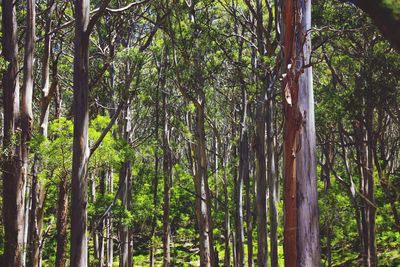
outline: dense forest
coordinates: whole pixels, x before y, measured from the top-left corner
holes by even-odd
[[[319,266],[400,266],[400,3],[396,0],[356,0],[350,1],[288,0],[1,0],[0,74],[1,78],[0,122],[1,129],[0,266],[6,267],[167,266],[260,266],[314,267]]]

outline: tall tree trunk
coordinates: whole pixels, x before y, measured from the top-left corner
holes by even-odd
[[[375,203],[375,199],[374,194],[375,189],[373,172],[374,168],[373,149],[373,134],[373,104],[370,98],[371,96],[367,94],[366,121],[366,129],[367,147],[366,168],[363,168],[364,173],[365,181],[365,187],[363,191],[362,191],[371,203]],[[378,265],[377,260],[377,253],[375,233],[376,218],[376,207],[368,203],[364,203],[365,205],[366,218],[365,227],[365,243],[369,246],[366,248],[367,256],[367,267],[375,267]]]
[[[224,267],[229,267],[231,266],[230,261],[230,255],[231,257],[230,248],[230,223],[229,204],[228,189],[227,168],[226,164],[227,160],[226,158],[227,156],[226,154],[227,150],[222,160],[223,174],[223,180],[224,208],[225,212],[224,213],[224,238],[225,250]]]
[[[248,138],[247,115],[247,94],[243,85],[241,89],[242,93],[241,118],[240,140],[239,143],[239,173],[237,181],[235,184],[236,186],[235,194],[236,200],[236,247],[236,265],[241,267],[244,266],[244,250],[243,246],[244,242],[243,210],[243,182],[249,179],[249,149]]]
[[[170,202],[171,194],[172,172],[172,153],[169,146],[169,127],[166,121],[164,127],[164,157],[163,162],[164,184],[164,197],[163,212],[164,210],[163,217],[163,266],[166,267],[170,266],[170,237],[171,233],[170,216]]]
[[[24,69],[22,93],[21,102],[22,100],[21,119],[21,127],[22,131],[21,140],[22,168],[22,178],[26,185],[28,185],[28,163],[29,157],[28,143],[31,139],[32,131],[33,113],[32,108],[33,86],[33,64],[35,41],[35,1],[31,0],[27,0],[26,30],[24,56]],[[26,256],[28,236],[29,216],[30,215],[29,208],[31,207],[32,199],[30,197],[28,202],[26,202],[25,208],[24,249],[22,259],[22,264],[26,266]],[[29,191],[33,192],[32,187],[26,186],[26,192],[24,192],[25,196],[31,195]]]
[[[24,192],[25,182],[21,172],[22,164],[21,166],[22,158],[20,146],[14,144],[13,139],[17,137],[16,132],[19,114],[18,54],[16,9],[12,0],[2,0],[2,42],[3,48],[2,53],[7,66],[3,76],[2,84],[3,88],[3,98],[4,112],[3,143],[4,151],[7,151],[3,158],[3,169],[2,173],[3,179],[3,209],[4,231],[4,266],[17,267],[22,266],[23,233],[24,215]]]
[[[112,267],[113,261],[113,225],[112,214],[107,215],[106,224],[106,242],[107,246],[106,261],[106,267]],[[108,189],[110,193],[113,193],[113,173],[112,169],[110,169],[107,174],[108,182]]]
[[[311,1],[297,0],[284,2],[283,11],[284,37],[284,65],[286,73],[284,81],[284,114],[285,118],[284,141],[284,168],[285,172],[284,207],[285,218],[284,233],[285,266],[320,266],[320,258],[319,229],[316,176],[314,106],[311,67],[307,66],[310,62],[311,42],[309,31],[311,27]]]
[[[275,104],[275,100],[273,96],[273,91],[271,87],[270,90],[267,90],[267,113],[266,117],[267,139],[267,177],[269,193],[269,207],[270,229],[270,245],[271,249],[270,253],[271,257],[271,267],[278,267],[278,238],[277,234],[278,228],[278,218],[277,203],[278,187],[277,189],[278,182],[278,178],[275,169],[275,161],[274,122]]]
[[[152,181],[153,199],[153,206],[154,212],[152,220],[150,243],[151,241],[150,248],[150,267],[154,267],[155,257],[155,252],[156,248],[155,247],[155,236],[157,220],[158,200],[158,195],[157,197],[159,180],[158,174],[159,172],[159,159],[158,152],[156,149],[154,155],[155,159],[154,166],[154,176]],[[159,142],[159,95],[158,91],[157,91],[155,115],[156,118],[155,133],[156,142]]]
[[[163,133],[163,176],[164,180],[163,205],[163,267],[169,267],[171,263],[170,256],[170,244],[171,234],[170,211],[171,197],[172,175],[173,162],[172,161],[172,153],[170,145],[170,132],[171,134],[169,123],[169,112],[168,97],[164,87],[165,83],[165,74],[161,72],[161,85],[163,89],[163,122],[164,126]],[[167,57],[165,57],[164,68],[166,64]]]
[[[128,158],[122,165],[119,175],[119,182],[120,192],[119,197],[124,209],[130,209],[130,197],[131,193],[129,189],[130,189],[131,177],[131,162]],[[128,225],[122,224],[119,229],[120,248],[120,252],[119,267],[131,267],[129,263],[131,259],[129,258],[130,250],[130,238],[129,229]],[[127,101],[126,109],[124,113],[124,117],[125,119],[123,129],[123,137],[125,141],[129,142],[131,133],[131,126],[130,101]]]
[[[195,160],[196,158],[195,166],[196,170],[194,175],[196,191],[196,213],[200,229],[200,265],[206,267],[211,266],[215,266],[213,246],[213,242],[211,218],[211,202],[208,182],[207,163],[205,130],[204,125],[205,121],[204,106],[200,105],[196,107],[195,140],[196,138],[195,152]]]
[[[41,267],[42,263],[41,261],[42,257],[42,232],[44,213],[44,202],[46,198],[47,193],[44,187],[40,182],[38,175],[38,159],[36,154],[32,168],[32,202],[30,218],[30,222],[29,251],[29,266],[36,267]]]
[[[155,236],[157,220],[157,213],[158,199],[157,195],[158,187],[158,174],[159,166],[158,168],[159,162],[158,152],[155,152],[155,163],[154,170],[155,172],[152,183],[153,189],[153,204],[154,212],[152,220],[151,231],[151,235],[150,256],[150,267],[154,267],[155,261],[155,249],[156,251],[155,242]]]
[[[78,266],[83,267],[87,266],[87,205],[88,201],[87,196],[87,176],[89,151],[88,142],[88,126],[89,122],[88,101],[88,83],[89,53],[88,49],[89,43],[89,34],[88,30],[90,5],[88,0],[77,0],[75,3],[75,17],[74,66],[73,85],[74,93],[73,102],[74,124],[73,153],[72,171],[71,220],[71,266]]]
[[[246,215],[247,237],[247,258],[248,256],[247,264],[248,262],[248,267],[252,267],[254,263],[253,256],[253,217],[252,200],[251,196],[252,188],[250,180],[250,174],[244,181],[245,185],[246,197],[245,195],[246,201]]]
[[[32,168],[33,172],[32,177],[32,204],[30,216],[29,245],[30,246],[29,251],[30,266],[34,267],[41,266],[42,248],[41,242],[42,236],[42,230],[44,214],[44,202],[46,195],[45,191],[46,191],[44,184],[39,180],[37,174],[40,163],[40,155],[35,154]],[[50,66],[51,34],[46,34],[44,41],[44,48],[42,62],[42,91],[40,123],[40,132],[46,139],[47,137],[48,119],[51,94],[49,88]],[[55,7],[55,2],[50,0],[48,3],[49,10],[47,13],[47,18],[45,24],[45,31],[46,33],[50,32],[51,26],[51,15]]]
[[[102,221],[98,227],[99,230],[98,230],[100,234],[98,236],[99,243],[98,252],[98,265],[99,267],[103,267],[104,265],[104,254],[105,244],[104,239],[105,241],[104,234],[104,221]],[[108,169],[103,169],[100,174],[99,192],[104,199],[106,192],[106,187],[108,176]]]
[[[68,184],[67,173],[63,173],[60,178],[58,189],[57,219],[56,225],[57,231],[57,240],[56,263],[56,267],[65,267],[66,265],[67,242],[68,238],[67,232],[68,218]]]
[[[360,212],[361,210],[361,237],[362,253],[364,266],[371,267],[377,266],[375,231],[375,207],[370,203],[374,203],[374,190],[373,167],[372,128],[373,110],[371,104],[367,99],[365,105],[365,115],[364,117],[362,111],[360,111],[359,118],[355,126],[355,138],[357,146],[357,157],[359,164],[360,177],[359,186],[360,193],[362,193],[365,197],[360,199],[361,203]],[[357,96],[361,96],[361,100],[365,101],[365,97],[362,96],[361,88],[357,88],[355,92]],[[364,128],[364,120],[360,120],[365,117],[365,129]]]
[[[258,245],[257,262],[257,266],[266,267],[268,263],[268,255],[267,232],[267,217],[266,188],[266,169],[265,146],[265,112],[264,95],[260,100],[258,104],[256,115],[256,129],[255,144],[256,166],[256,178],[257,188],[256,193],[257,205],[256,203],[257,211],[256,215],[257,221],[257,241]]]

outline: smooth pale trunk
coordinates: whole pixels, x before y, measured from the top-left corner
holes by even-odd
[[[275,100],[273,97],[272,90],[267,91],[268,100],[267,101],[267,118],[266,122],[267,134],[267,175],[269,198],[269,205],[270,231],[270,243],[271,267],[277,267],[278,265],[278,223],[277,198],[278,191],[277,188],[278,180],[275,169],[275,159],[274,128],[274,111]]]
[[[308,66],[311,52],[311,41],[309,29],[311,28],[311,0],[297,0],[285,2],[283,9],[284,31],[284,50],[286,74],[284,85],[285,139],[284,157],[285,185],[284,193],[285,215],[284,237],[285,249],[285,266],[320,266],[319,222],[318,215],[315,142],[314,107],[312,80],[312,69]]]
[[[163,209],[163,267],[169,267],[171,263],[170,254],[171,229],[170,220],[171,182],[172,184],[172,152],[170,146],[170,128],[168,120],[168,104],[167,93],[163,93],[163,106],[164,116],[163,120],[164,124],[163,139],[163,170],[164,178]]]
[[[89,123],[88,100],[88,85],[89,53],[88,51],[89,41],[88,25],[89,21],[89,0],[77,0],[75,3],[75,19],[74,64],[73,87],[74,92],[73,99],[74,126],[73,145],[72,177],[71,212],[71,253],[70,262],[71,266],[86,267],[88,263],[87,254],[88,254],[87,245],[87,206],[88,202],[87,189],[87,177],[89,152],[88,141],[88,127]]]
[[[121,201],[122,206],[126,209],[130,209],[130,199],[131,169],[131,162],[128,158],[128,160],[122,164],[119,174],[119,186],[121,189],[119,197]],[[123,223],[119,229],[120,246],[120,250],[119,267],[128,267],[131,260],[130,256],[131,252],[130,245],[129,227]],[[126,142],[130,143],[131,128],[131,124],[130,101],[128,101],[126,107],[124,114],[124,118],[123,137]]]

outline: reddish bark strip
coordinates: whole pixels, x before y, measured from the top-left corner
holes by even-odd
[[[293,106],[297,106],[297,99],[298,85],[294,84],[288,88],[290,76],[286,75],[283,85],[285,95],[287,95],[286,90],[290,90],[291,104],[285,97],[284,102],[285,127],[284,130],[284,252],[285,266],[296,266],[297,254],[297,240],[296,236],[297,222],[296,183],[296,159],[293,153],[293,148],[295,148],[295,138],[297,130],[296,128],[294,110]],[[294,36],[294,1],[285,1],[283,7],[283,16],[284,34],[283,38],[284,46],[284,68],[287,73],[287,68],[290,63],[293,56],[292,52]]]

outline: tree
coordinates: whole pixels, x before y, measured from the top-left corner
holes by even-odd
[[[4,122],[3,145],[4,150],[3,167],[3,212],[4,222],[5,248],[3,261],[5,266],[22,266],[23,259],[24,223],[24,213],[25,199],[24,195],[26,172],[23,168],[27,166],[23,163],[27,156],[26,149],[26,143],[21,142],[27,138],[28,132],[26,126],[23,133],[21,133],[19,122],[20,117],[19,80],[17,29],[16,8],[12,0],[2,0],[2,29],[3,35],[2,42],[3,48],[2,53],[7,67],[2,79],[3,85]],[[24,108],[27,112],[29,107],[24,104]],[[28,100],[26,94],[24,99]]]
[[[399,51],[400,49],[400,13],[400,4],[395,1],[375,0],[354,0],[350,1],[368,14],[387,40]]]
[[[316,168],[314,112],[314,106],[312,76],[310,57],[311,53],[311,39],[310,35],[311,21],[311,2],[299,0],[285,2],[282,11],[284,30],[283,40],[284,50],[284,62],[285,76],[283,85],[285,126],[284,131],[284,215],[285,221],[284,232],[285,266],[320,266],[319,227],[316,176]]]

